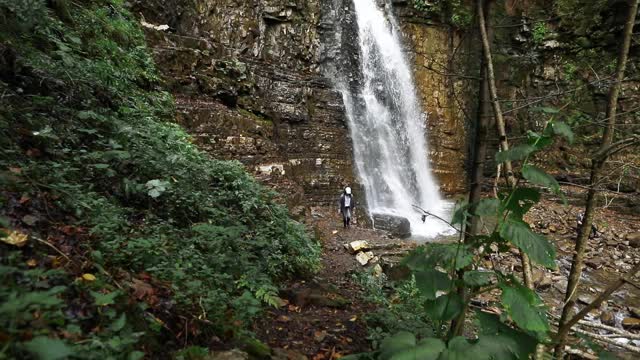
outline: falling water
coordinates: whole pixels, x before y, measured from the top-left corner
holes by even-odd
[[[413,235],[431,237],[447,231],[447,225],[432,217],[423,224],[420,214],[412,205],[417,205],[439,216],[447,217],[448,203],[442,200],[438,187],[431,173],[425,136],[426,115],[421,112],[411,71],[403,53],[397,24],[391,14],[386,15],[376,4],[376,0],[353,0],[357,18],[360,54],[360,82],[356,89],[341,86],[347,111],[354,150],[354,156],[359,177],[365,189],[370,213],[390,213],[410,219]]]

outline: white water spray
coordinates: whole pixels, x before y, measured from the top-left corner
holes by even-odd
[[[430,170],[425,132],[426,116],[420,109],[412,74],[403,53],[397,24],[390,13],[388,20],[382,9],[378,8],[375,0],[353,0],[357,18],[360,53],[361,88],[354,93],[343,86],[341,88],[347,112],[354,149],[354,156],[359,177],[365,189],[370,212],[393,214],[409,218],[414,236],[431,237],[450,231],[446,224],[432,217],[422,222],[420,213],[412,205],[416,205],[441,217],[448,218],[448,203],[442,200]]]

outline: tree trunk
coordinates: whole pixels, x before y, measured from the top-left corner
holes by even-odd
[[[469,198],[468,200],[470,204],[478,203],[481,199],[482,189],[482,184],[484,180],[484,171],[487,152],[487,136],[491,115],[491,102],[489,90],[489,85],[485,61],[483,56],[481,63],[480,75],[481,81],[479,93],[479,102],[475,130],[474,144],[472,158],[471,176]],[[474,235],[479,235],[479,218],[476,216],[472,216],[470,221],[469,234]],[[487,3],[484,10],[488,17],[490,13],[490,4]],[[489,32],[487,36],[492,36]]]
[[[478,0],[477,5],[480,31],[483,49],[483,58],[487,73],[490,96],[500,140],[500,146],[502,151],[506,151],[509,149],[504,118],[498,98],[495,76],[489,39],[484,11],[484,0]],[[523,277],[525,285],[529,288],[533,290],[533,283],[530,259],[525,253],[520,252],[521,261],[523,270]],[[512,165],[510,161],[504,162],[505,171],[505,175],[508,182],[511,187],[515,187],[517,183],[513,173]]]
[[[571,317],[577,296],[577,290],[584,265],[584,258],[595,212],[595,200],[598,193],[597,187],[600,180],[604,165],[607,159],[607,155],[592,159],[590,182],[583,222],[579,232],[565,296],[565,304],[559,324],[561,329]],[[618,57],[615,81],[612,85],[609,93],[606,113],[607,125],[604,131],[600,149],[605,150],[612,144],[615,130],[618,98],[626,67],[633,29],[640,0],[629,0],[629,11],[624,30],[623,41]],[[559,359],[563,356],[566,334],[558,334],[555,352],[555,357]]]

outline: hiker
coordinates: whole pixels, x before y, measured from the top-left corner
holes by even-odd
[[[350,226],[352,215],[352,211],[355,207],[355,203],[352,194],[351,188],[348,185],[344,190],[340,198],[339,209],[339,213],[342,215],[343,219],[344,228],[349,228]]]

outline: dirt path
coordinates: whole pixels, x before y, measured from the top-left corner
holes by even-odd
[[[257,324],[255,330],[259,338],[274,349],[279,348],[288,350],[289,358],[297,358],[291,354],[304,355],[311,359],[335,359],[348,354],[370,351],[365,316],[376,307],[364,300],[363,291],[352,276],[365,268],[355,260],[355,256],[345,249],[344,244],[359,240],[365,240],[373,246],[391,246],[397,248],[392,252],[386,251],[394,256],[415,245],[410,242],[391,238],[386,233],[354,226],[350,229],[343,229],[341,222],[332,209],[324,208],[314,208],[312,214],[307,220],[307,225],[315,230],[323,245],[322,270],[311,280],[291,282],[281,294],[290,304],[282,308],[269,310],[266,318]]]

